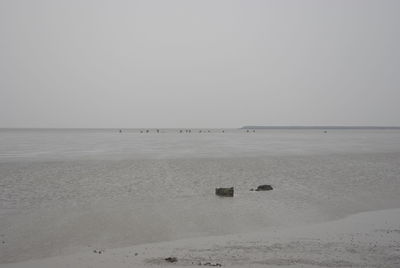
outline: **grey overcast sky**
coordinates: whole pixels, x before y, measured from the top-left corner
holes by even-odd
[[[231,127],[239,127],[243,125],[400,125],[400,1],[338,0],[246,0],[240,1],[228,0],[145,0],[141,1],[125,0],[94,1],[82,0],[0,0],[0,127]]]

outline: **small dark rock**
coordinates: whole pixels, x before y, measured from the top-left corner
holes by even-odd
[[[165,261],[172,263],[174,263],[178,261],[176,257],[169,257],[164,259],[167,260]]]
[[[273,190],[273,187],[270,185],[261,185],[257,187],[256,191],[264,191]]]
[[[209,266],[216,267],[220,267],[223,266],[219,263],[215,263],[207,262],[205,263],[199,263],[199,266]]]
[[[216,188],[215,191],[216,195],[226,197],[233,197],[234,195],[234,187],[229,187],[231,188]]]

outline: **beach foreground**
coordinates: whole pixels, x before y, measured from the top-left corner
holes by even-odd
[[[64,267],[111,267],[115,268],[136,267],[188,267],[211,266],[236,267],[394,267],[400,267],[400,209],[392,209],[360,213],[338,220],[322,223],[302,226],[286,229],[273,230],[266,232],[207,237],[138,245],[132,247],[104,250],[90,247],[77,254],[53,257],[16,263],[4,264],[0,265],[3,268],[27,267],[31,268]],[[178,261],[171,263],[164,259],[170,257],[176,257]]]

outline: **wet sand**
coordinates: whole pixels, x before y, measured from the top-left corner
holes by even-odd
[[[39,133],[23,132],[4,134],[0,146],[5,153],[0,158],[0,263],[0,267],[159,267],[165,266],[286,267],[399,267],[399,211],[400,137],[398,132],[356,132],[330,131],[329,135],[307,131],[267,132],[244,136],[240,133],[203,135],[125,135],[82,131],[74,133],[43,131]],[[222,198],[215,196],[215,188],[235,186],[235,198]],[[271,184],[275,190],[265,192],[249,191],[261,184]],[[177,262],[166,262],[167,257],[177,257]]]
[[[263,232],[187,239],[167,242],[144,244],[131,247],[112,249],[104,249],[89,247],[76,254],[60,256],[17,263],[3,264],[0,267],[5,268],[27,267],[31,268],[70,267],[111,267],[115,268],[136,267],[266,267],[400,267],[400,209],[391,209],[359,213],[339,220],[284,229],[280,229]],[[175,256],[178,261],[171,263],[164,259]]]

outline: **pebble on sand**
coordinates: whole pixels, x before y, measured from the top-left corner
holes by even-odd
[[[165,258],[165,261],[172,263],[174,263],[178,261],[179,260],[175,257],[169,257]]]

